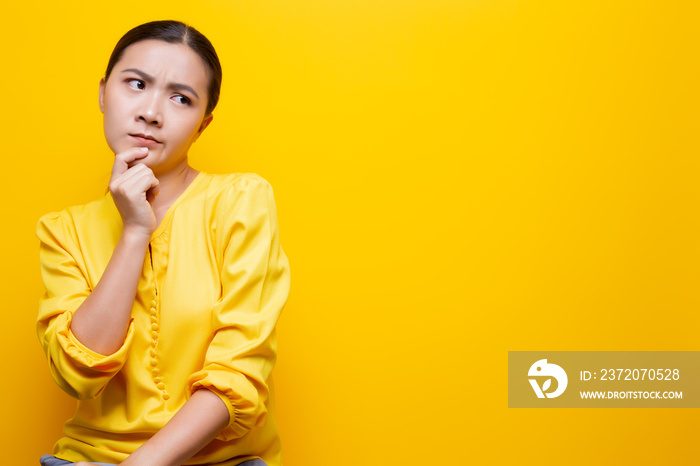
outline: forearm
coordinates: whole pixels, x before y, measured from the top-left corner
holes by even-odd
[[[228,409],[217,395],[206,389],[200,389],[194,393],[181,409],[177,412],[165,426],[124,461],[120,466],[179,466],[189,459],[209,443],[225,428],[229,421]]]
[[[119,240],[102,277],[91,293],[74,313],[71,324],[71,330],[78,340],[87,347],[98,353],[108,355],[118,350],[124,342],[128,328],[137,288],[150,238],[143,234],[125,230]]]

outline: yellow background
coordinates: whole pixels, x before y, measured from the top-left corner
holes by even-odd
[[[507,408],[507,350],[699,350],[700,256],[698,125],[700,69],[697,1],[324,0],[13,2],[3,7],[1,91],[2,95],[1,274],[3,313],[1,408],[3,463],[29,466],[50,449],[74,403],[52,383],[33,328],[41,287],[35,224],[41,214],[92,200],[104,194],[113,157],[103,139],[97,100],[98,83],[113,45],[128,28],[147,20],[171,18],[188,21],[212,39],[224,65],[224,86],[214,122],[190,153],[193,166],[208,172],[254,171],[269,180],[275,188],[283,246],[292,265],[292,293],[280,324],[280,359],[276,370],[281,430],[287,466],[543,463],[551,453],[571,464],[686,464],[697,460],[697,411],[689,409],[516,410]]]

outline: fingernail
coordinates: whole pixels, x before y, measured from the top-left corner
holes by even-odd
[[[141,152],[149,151],[148,150],[148,148],[146,147],[140,147],[139,150],[140,148]]]

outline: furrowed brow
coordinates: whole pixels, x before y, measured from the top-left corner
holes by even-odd
[[[173,90],[182,91],[187,91],[194,95],[199,100],[199,96],[195,90],[191,87],[185,84],[179,83],[169,83],[169,87],[173,89]]]
[[[199,100],[199,96],[195,90],[191,86],[181,83],[169,83],[168,87],[174,90],[181,91],[187,91],[194,95]],[[133,73],[137,75],[146,81],[152,82],[156,79],[153,76],[138,69],[132,68],[121,70],[122,73]]]
[[[122,70],[122,73],[128,73],[130,72],[136,74],[144,80],[152,82],[154,79],[154,77],[140,70],[133,68],[128,68],[130,69],[126,69]]]

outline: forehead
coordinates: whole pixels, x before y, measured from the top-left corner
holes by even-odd
[[[135,68],[159,79],[186,84],[198,90],[205,92],[208,82],[208,70],[201,57],[188,46],[184,44],[172,44],[159,40],[145,40],[133,44],[126,48],[115,68],[116,72],[131,68]]]

